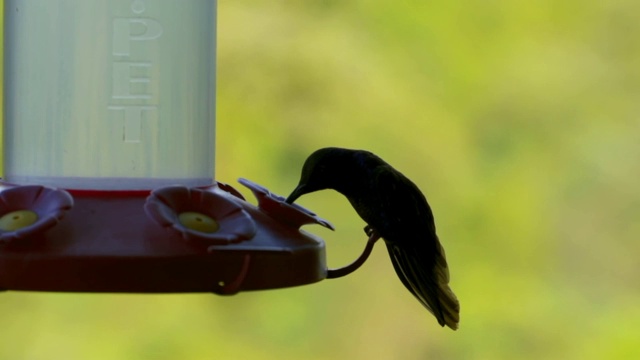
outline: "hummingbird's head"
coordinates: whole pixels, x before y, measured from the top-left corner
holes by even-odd
[[[290,204],[303,195],[325,189],[332,189],[341,191],[345,183],[349,183],[349,174],[353,172],[353,156],[354,150],[338,148],[322,148],[311,154],[306,160],[303,166],[300,180],[298,185],[285,201]]]

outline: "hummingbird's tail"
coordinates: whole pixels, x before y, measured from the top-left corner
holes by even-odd
[[[455,331],[458,327],[460,306],[457,298],[449,286],[449,273],[443,248],[438,242],[439,253],[435,256],[435,265],[429,266],[434,260],[424,259],[421,252],[414,249],[406,249],[387,242],[387,246],[392,263],[398,276],[407,289],[435,316],[441,326],[447,326]]]

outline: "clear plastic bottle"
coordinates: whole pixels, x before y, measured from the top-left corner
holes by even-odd
[[[215,138],[216,0],[5,0],[4,65],[4,177],[9,183],[48,185],[70,189],[120,190],[150,189],[171,184],[194,186],[211,184],[214,176]]]

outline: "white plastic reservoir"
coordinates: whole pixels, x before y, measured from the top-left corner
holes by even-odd
[[[172,184],[195,186],[211,184],[214,179],[216,6],[216,0],[4,0],[4,91],[5,103],[4,126],[4,180],[10,183],[47,185],[70,189],[125,190],[149,189]]]

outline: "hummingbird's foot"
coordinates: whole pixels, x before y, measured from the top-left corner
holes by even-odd
[[[367,225],[364,227],[364,231],[367,236],[369,236],[369,241],[374,243],[382,237],[369,225]]]

